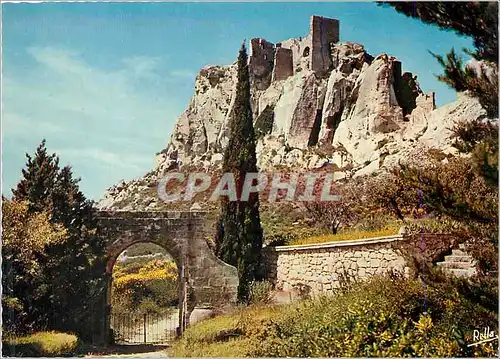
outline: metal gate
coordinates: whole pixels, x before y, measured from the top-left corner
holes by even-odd
[[[162,344],[167,343],[176,338],[179,321],[179,310],[176,308],[167,314],[143,314],[121,313],[112,313],[111,318],[111,328],[113,331],[114,339],[117,344]]]

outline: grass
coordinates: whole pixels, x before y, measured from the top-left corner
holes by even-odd
[[[253,337],[266,327],[270,318],[281,317],[285,312],[289,311],[292,305],[274,305],[270,306],[252,305],[248,307],[238,308],[229,313],[205,320],[189,327],[180,340],[176,341],[172,347],[168,351],[169,356],[182,357],[244,357],[248,356],[254,348],[255,344]]]
[[[342,241],[371,238],[379,237],[390,236],[398,234],[399,227],[394,226],[389,226],[382,229],[367,231],[347,231],[342,233],[334,234],[329,234],[297,239],[292,241],[290,245],[296,245],[313,244]]]
[[[481,356],[496,357],[495,345],[491,343],[480,347],[467,347],[472,341],[472,333],[475,328],[489,327],[497,331],[498,315],[495,307],[491,310],[477,305],[463,293],[485,289],[481,286],[472,287],[467,281],[447,280],[438,276],[429,282],[425,294],[421,281],[400,277],[375,277],[366,282],[352,283],[331,295],[284,305],[262,306],[252,306],[236,309],[232,312],[194,324],[185,331],[182,338],[174,343],[168,351],[168,356],[181,357],[432,357],[466,357]],[[463,285],[471,287],[463,291]]]
[[[71,355],[76,353],[79,343],[77,336],[72,334],[50,331],[48,332],[39,332],[29,335],[5,339],[2,350],[4,355],[15,356],[43,356],[50,357],[67,355]]]

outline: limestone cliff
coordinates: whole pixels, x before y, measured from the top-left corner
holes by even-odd
[[[333,164],[347,176],[357,176],[381,170],[402,160],[418,159],[424,148],[438,147],[446,153],[452,152],[449,128],[457,121],[485,117],[485,112],[477,101],[460,93],[455,102],[436,109],[433,93],[423,94],[414,75],[408,72],[402,73],[401,63],[394,57],[387,54],[372,56],[366,52],[361,44],[339,41],[339,21],[312,16],[308,35],[304,38],[287,40],[276,44],[257,38],[250,41],[249,65],[254,123],[258,140],[257,146],[258,164],[261,169],[269,169],[279,165],[294,166],[301,168],[318,168],[328,163]],[[156,209],[158,205],[154,192],[154,184],[166,171],[217,167],[221,165],[223,150],[227,143],[229,120],[236,87],[236,68],[234,64],[226,66],[209,66],[202,69],[196,78],[194,94],[186,110],[178,119],[167,147],[157,154],[156,168],[146,176],[138,180],[118,185],[108,190],[100,206],[106,208],[126,208],[132,202],[136,208]]]

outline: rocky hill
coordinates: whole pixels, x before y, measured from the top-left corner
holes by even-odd
[[[358,176],[383,170],[401,161],[419,160],[426,148],[438,148],[445,153],[453,153],[450,128],[455,121],[468,120],[485,117],[486,113],[477,101],[464,94],[458,94],[457,101],[439,108],[435,106],[434,93],[423,94],[415,76],[408,72],[402,73],[402,63],[388,54],[370,55],[361,44],[339,41],[339,20],[312,16],[308,36],[272,44],[258,37],[250,41],[249,69],[250,73],[254,124],[258,138],[257,151],[259,169],[266,170],[280,166],[317,169],[329,164],[342,173],[341,177]],[[157,154],[156,167],[142,178],[118,184],[109,189],[99,204],[99,208],[116,209],[152,210],[163,208],[156,194],[156,183],[166,171],[196,169],[208,170],[220,167],[228,137],[227,130],[236,88],[236,63],[226,66],[208,66],[202,69],[196,78],[194,94],[186,110],[178,119],[167,147]]]

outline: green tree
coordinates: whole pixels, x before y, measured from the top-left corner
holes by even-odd
[[[458,91],[468,91],[477,98],[486,110],[490,118],[498,118],[498,2],[379,2],[393,7],[399,12],[407,16],[419,19],[426,23],[435,25],[443,29],[453,31],[460,35],[472,37],[475,50],[464,49],[464,52],[471,56],[479,62],[474,66],[465,66],[462,58],[452,49],[445,57],[433,54],[444,69],[444,74],[437,76],[439,80],[447,84]]]
[[[52,293],[52,311],[53,315],[52,322],[58,327],[54,329],[62,329],[83,330],[87,333],[92,332],[93,323],[89,319],[99,306],[100,295],[103,294],[105,279],[105,243],[97,234],[97,224],[92,201],[88,200],[79,189],[78,183],[81,179],[74,179],[70,167],[66,166],[60,170],[51,193],[52,208],[54,221],[63,225],[69,233],[68,241],[62,244],[57,244],[46,248],[52,259],[57,257],[57,261],[50,260],[46,264],[46,269],[50,273]],[[65,311],[70,313],[66,316],[59,314]]]
[[[262,230],[260,222],[259,207],[259,198],[257,193],[251,193],[248,201],[240,201],[241,190],[247,173],[257,172],[256,148],[251,106],[250,101],[250,85],[247,54],[244,42],[240,49],[238,59],[238,77],[235,101],[229,124],[230,135],[228,144],[225,150],[223,165],[223,172],[234,174],[238,201],[230,201],[226,198],[221,201],[221,211],[218,232],[216,239],[216,253],[224,261],[237,267],[239,275],[238,297],[240,301],[248,301],[249,285],[252,281],[262,279],[261,268]]]
[[[429,167],[401,166],[393,172],[398,189],[396,199],[402,193],[419,194],[426,211],[432,211],[443,219],[450,219],[459,224],[457,234],[467,242],[472,253],[478,261],[482,273],[496,278],[498,270],[498,99],[498,2],[387,2],[399,12],[427,23],[436,25],[443,29],[452,30],[461,35],[469,36],[473,39],[475,50],[464,50],[478,62],[471,66],[465,66],[462,58],[452,49],[446,57],[435,55],[445,72],[437,78],[458,91],[465,91],[477,98],[485,109],[490,120],[465,121],[454,126],[455,146],[459,151],[468,155],[463,158],[451,158],[446,164],[438,163]]]
[[[105,243],[96,233],[97,225],[92,201],[85,198],[78,185],[80,179],[74,179],[70,166],[59,169],[58,159],[55,154],[48,156],[44,141],[41,142],[33,159],[28,155],[27,167],[23,172],[24,177],[13,192],[15,201],[29,201],[31,211],[39,212],[43,209],[50,212],[52,223],[62,225],[68,233],[68,238],[65,242],[49,244],[45,248],[45,255],[39,259],[45,282],[39,287],[44,288],[43,294],[40,294],[33,310],[43,308],[46,328],[51,329],[77,332],[84,337],[93,332],[93,314],[100,305],[105,286]]]
[[[57,176],[59,169],[59,161],[55,154],[49,155],[46,148],[46,142],[44,139],[37,148],[33,158],[26,152],[26,169],[22,169],[22,179],[17,185],[16,189],[12,191],[15,199],[29,202],[29,207],[31,211],[38,212],[43,211],[48,209],[51,201],[50,200],[51,189],[56,181]]]
[[[483,59],[494,62],[498,62],[498,2],[490,1],[492,2],[378,2],[382,4],[387,4],[393,7],[399,12],[407,16],[418,19],[429,24],[435,25],[445,30],[451,30],[461,35],[469,36],[473,39],[476,50],[475,55],[477,59]]]
[[[65,242],[67,238],[67,232],[62,225],[50,223],[50,214],[46,212],[30,212],[28,202],[19,202],[2,198],[2,283],[3,329],[10,333],[21,334],[30,330],[43,327],[45,318],[37,309],[37,299],[45,294],[44,288],[45,277],[42,270],[41,259],[46,255],[45,250],[46,246]]]

